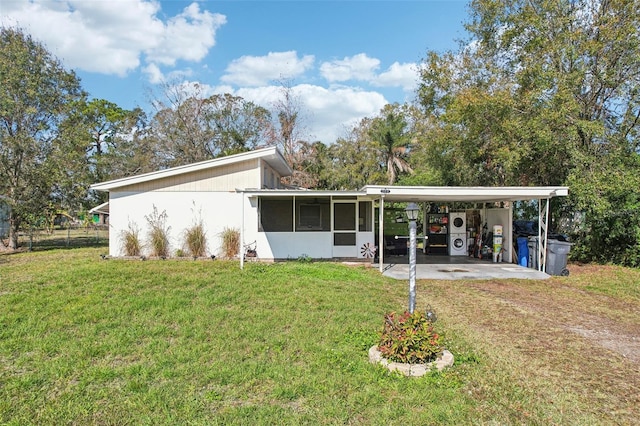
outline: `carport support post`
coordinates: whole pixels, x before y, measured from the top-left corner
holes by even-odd
[[[378,250],[379,270],[381,274],[384,269],[384,243],[385,245],[384,236],[384,195],[381,195],[379,203],[379,216],[378,221],[379,225],[378,240]]]

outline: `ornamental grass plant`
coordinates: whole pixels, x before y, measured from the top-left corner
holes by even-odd
[[[128,229],[121,231],[121,240],[122,250],[125,256],[140,256],[142,251],[142,244],[139,235],[140,229],[133,223],[129,223]]]
[[[236,257],[240,250],[240,233],[238,229],[225,227],[220,236],[222,240],[222,245],[223,257],[227,259],[231,259]]]
[[[149,241],[149,245],[151,249],[151,255],[163,258],[169,257],[170,244],[169,243],[169,237],[170,227],[166,225],[168,216],[166,211],[158,212],[157,208],[154,204],[152,214],[145,216],[149,227],[148,237]]]
[[[189,228],[185,229],[184,242],[185,246],[189,254],[193,257],[202,257],[206,256],[206,247],[207,243],[206,232],[203,225],[202,221],[200,221]]]

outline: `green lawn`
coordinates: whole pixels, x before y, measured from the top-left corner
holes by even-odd
[[[576,391],[557,377],[539,377],[540,368],[533,370],[526,351],[513,350],[513,336],[521,335],[523,329],[496,331],[496,324],[475,310],[485,302],[487,290],[472,284],[451,292],[465,283],[419,282],[418,309],[431,302],[441,318],[437,323],[447,337],[447,346],[457,358],[453,368],[421,378],[405,378],[368,363],[367,349],[375,343],[384,312],[406,309],[407,283],[384,278],[373,268],[327,263],[296,262],[272,264],[248,263],[242,272],[237,262],[172,260],[134,261],[100,259],[103,248],[48,250],[0,256],[0,424],[408,424],[515,423],[522,424],[630,422],[637,413],[621,399],[608,402],[618,406],[617,414],[598,409],[592,396],[579,390],[583,379],[576,378]],[[614,281],[591,292],[577,276],[575,287],[564,277],[556,282],[601,298],[616,293]],[[541,286],[554,284],[554,280],[544,283],[513,282],[514,287],[546,292]],[[634,310],[639,303],[636,291],[625,291],[622,302]],[[458,303],[471,303],[476,297],[478,303],[457,317]],[[637,376],[619,398],[637,390]],[[453,293],[466,296],[456,301]]]

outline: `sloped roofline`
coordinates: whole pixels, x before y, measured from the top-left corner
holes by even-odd
[[[122,187],[151,181],[155,180],[228,165],[254,159],[262,159],[282,176],[290,176],[292,172],[284,157],[277,147],[269,147],[256,150],[200,162],[147,173],[123,178],[99,183],[91,185],[90,189],[101,191],[108,191]]]
[[[89,210],[89,214],[98,213],[105,214],[109,214],[109,203],[108,201],[106,202],[101,204]]]

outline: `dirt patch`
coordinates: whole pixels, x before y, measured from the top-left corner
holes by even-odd
[[[640,363],[640,340],[635,336],[630,336],[626,334],[619,334],[608,329],[598,328],[600,329],[591,329],[580,326],[567,327],[567,330],[578,334],[596,343],[607,349],[611,350],[636,363]]]
[[[547,327],[557,326],[590,340],[595,344],[616,352],[620,355],[636,363],[640,363],[640,312],[633,322],[628,322],[623,320],[624,315],[616,315],[616,311],[623,309],[634,309],[629,304],[604,296],[590,294],[582,290],[558,284],[550,281],[551,286],[545,291],[537,291],[521,286],[515,286],[503,283],[489,282],[484,285],[474,285],[479,291],[492,294],[503,303],[511,305],[530,315],[538,317],[540,322],[545,323]]]

